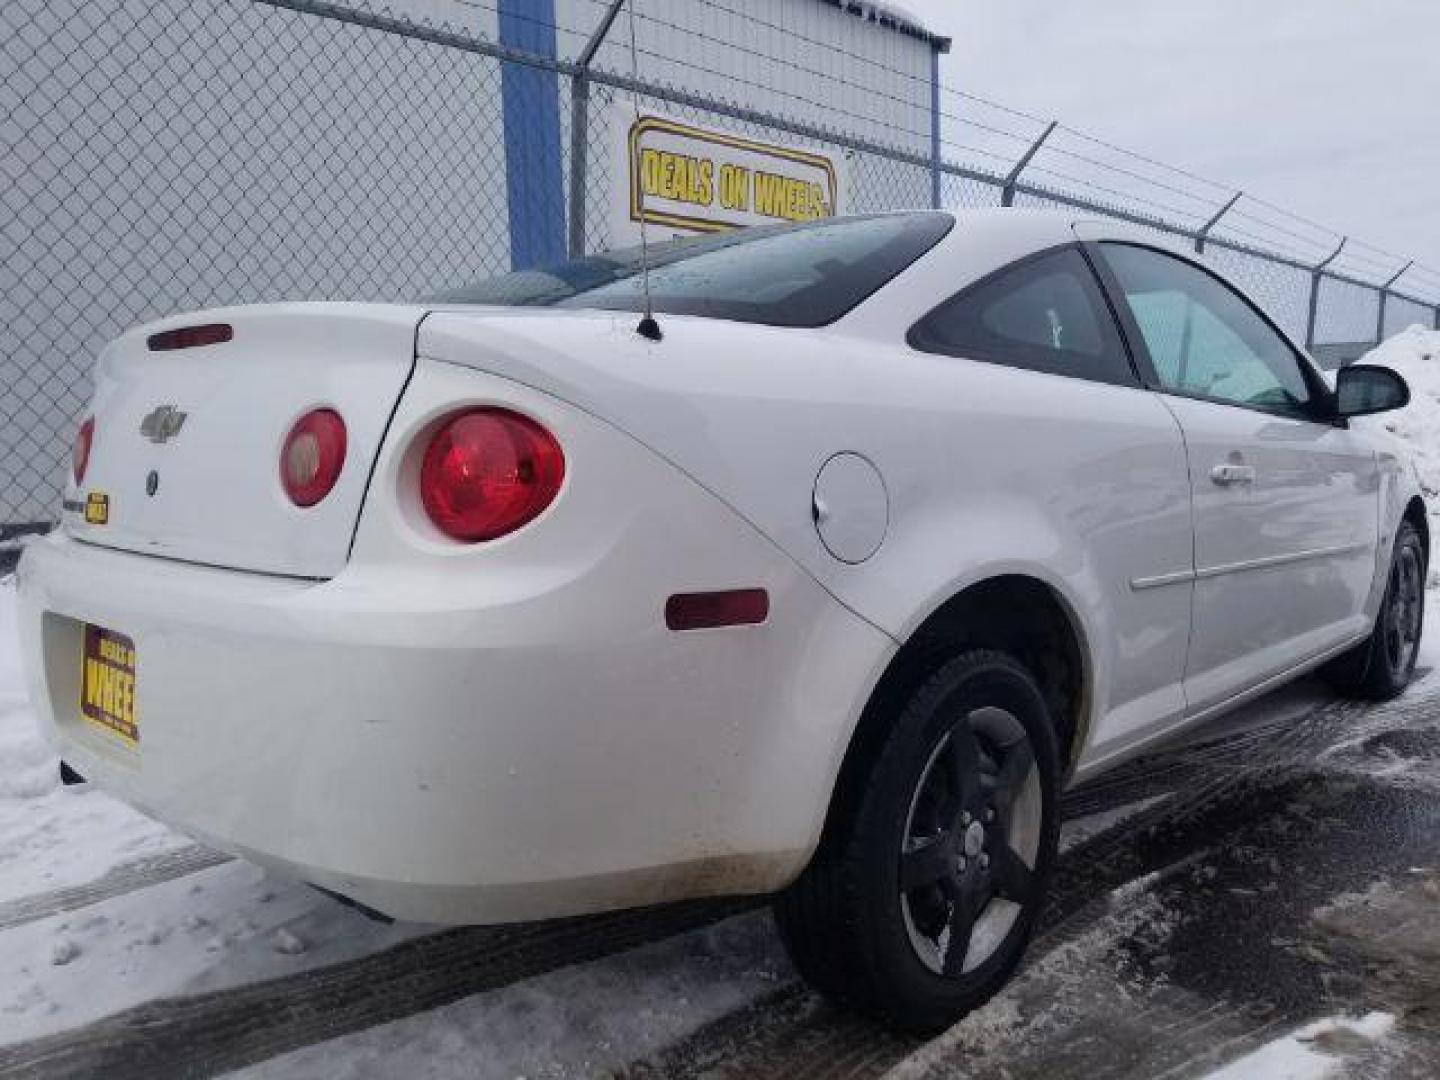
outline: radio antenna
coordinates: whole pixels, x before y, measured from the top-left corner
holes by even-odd
[[[637,333],[652,341],[660,341],[663,335],[654,317],[650,281],[647,222],[644,179],[636,142],[637,156],[631,159],[632,181],[637,186],[642,262],[641,270],[644,309],[642,317],[636,328]],[[636,7],[639,0],[629,0],[628,21],[632,84],[632,99],[637,127],[641,119],[639,100],[638,48],[636,38]]]

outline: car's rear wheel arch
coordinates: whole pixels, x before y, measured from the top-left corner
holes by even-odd
[[[1086,741],[1092,672],[1085,637],[1073,608],[1057,590],[1041,579],[1021,574],[1008,574],[973,583],[938,606],[914,631],[891,660],[869,698],[847,748],[835,786],[825,830],[859,796],[867,772],[895,714],[895,703],[904,701],[946,661],[969,649],[988,649],[1006,653],[1026,667],[1039,684],[1056,727],[1055,736],[1063,771],[1071,772]]]

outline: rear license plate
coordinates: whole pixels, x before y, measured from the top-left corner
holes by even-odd
[[[133,747],[138,746],[139,738],[136,697],[136,651],[133,642],[126,636],[99,626],[85,624],[80,704],[82,717],[89,723]]]

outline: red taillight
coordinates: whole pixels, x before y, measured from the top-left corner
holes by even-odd
[[[537,517],[556,498],[565,474],[565,459],[560,445],[547,430],[524,416],[499,408],[479,408],[449,418],[433,436],[425,452],[420,477],[422,502],[431,520],[445,534],[464,543],[491,540],[511,532]]]
[[[291,501],[301,507],[310,507],[321,501],[332,489],[343,467],[347,444],[345,423],[338,413],[330,409],[316,409],[301,417],[292,428],[283,445],[280,464],[280,474],[282,485]]]
[[[85,418],[78,430],[72,448],[72,472],[76,486],[82,485],[87,470],[93,441],[95,423],[93,416]]]
[[[767,591],[759,588],[672,595],[665,605],[665,621],[670,630],[679,631],[763,623],[768,616],[769,604]]]
[[[147,345],[150,351],[169,351],[199,347],[227,342],[233,340],[233,327],[228,324],[205,324],[174,329],[150,335],[147,340]]]

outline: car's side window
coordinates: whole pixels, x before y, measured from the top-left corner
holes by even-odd
[[[1087,379],[1132,385],[1136,383],[1119,331],[1089,264],[1075,248],[1062,248],[1000,270],[946,301],[913,327],[907,339],[917,349]]]
[[[1137,245],[1109,242],[1100,246],[1143,340],[1162,389],[1286,415],[1308,415],[1312,394],[1294,350],[1243,297],[1210,274],[1176,257]]]

